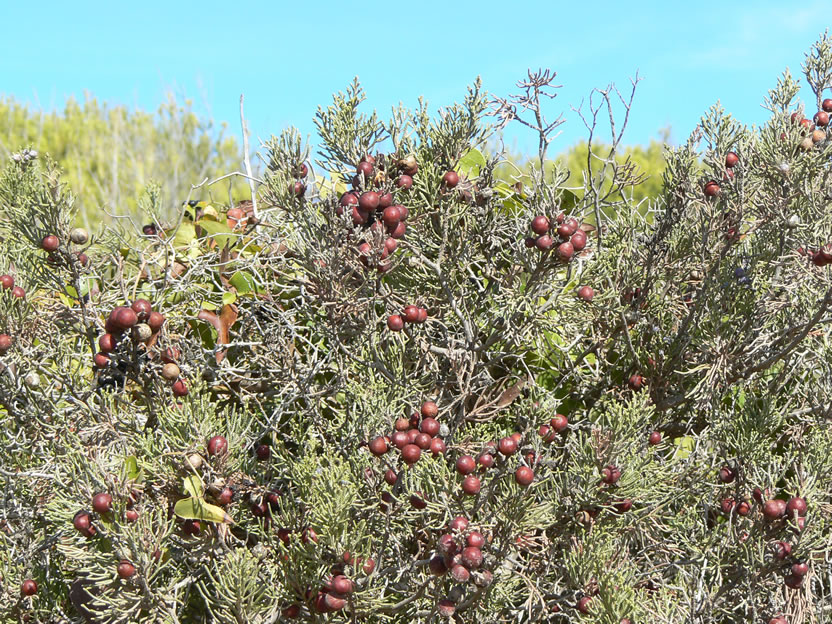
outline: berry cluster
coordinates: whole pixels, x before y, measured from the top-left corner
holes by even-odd
[[[562,213],[555,218],[556,232],[560,240],[556,250],[558,257],[565,261],[571,260],[576,253],[581,251],[586,247],[587,241],[586,233],[581,228],[581,224],[573,217],[568,218]],[[549,251],[556,242],[549,233],[552,226],[550,219],[543,215],[538,215],[531,221],[531,229],[537,237],[527,237],[524,242],[528,248],[534,247],[544,252]]]
[[[822,267],[832,264],[832,242],[815,250],[810,250],[807,252],[810,260],[815,266]]]
[[[832,99],[825,99],[822,103],[821,110],[817,111],[813,118],[814,122],[813,121],[803,117],[802,113],[798,111],[791,114],[790,118],[792,122],[799,125],[804,136],[800,143],[800,147],[807,151],[823,141],[828,137],[825,128],[828,127],[830,119],[829,114],[832,113]]]
[[[425,401],[422,405],[419,413],[414,412],[409,418],[400,418],[396,420],[394,432],[388,436],[378,436],[372,439],[368,445],[370,452],[377,457],[382,457],[391,447],[399,450],[403,462],[408,465],[412,465],[419,461],[423,450],[429,450],[434,457],[444,455],[447,447],[441,437],[441,426],[436,418],[438,414],[438,406],[432,401]],[[394,471],[388,470],[393,476],[393,484],[399,478]],[[385,478],[389,484],[390,479],[386,473]]]
[[[78,250],[70,252],[65,249],[61,250],[61,241],[55,234],[49,234],[42,239],[40,245],[42,249],[48,253],[47,257],[47,261],[50,265],[57,266],[70,266],[73,261],[82,267],[87,267],[90,263],[88,256],[82,251]],[[89,239],[89,234],[84,228],[75,228],[70,233],[70,241],[77,245],[83,245],[87,243]]]
[[[308,167],[305,163],[301,163],[295,168],[294,173],[296,180],[290,184],[290,190],[294,196],[300,198],[304,196],[306,190],[306,186],[303,180],[308,176]]]
[[[24,299],[26,295],[25,290],[20,286],[15,284],[14,278],[11,275],[5,274],[0,277],[0,286],[3,291],[10,291],[11,296],[17,299]]]
[[[390,330],[397,332],[403,330],[405,323],[414,324],[422,324],[426,322],[428,317],[427,310],[423,307],[417,306],[412,304],[405,307],[401,314],[390,315],[387,320],[387,325]]]

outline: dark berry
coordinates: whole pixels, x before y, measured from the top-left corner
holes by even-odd
[[[522,487],[527,487],[533,482],[534,478],[534,472],[528,467],[524,466],[520,466],[515,472],[515,482]]]
[[[480,492],[481,484],[479,478],[474,475],[468,475],[463,479],[462,484],[462,489],[465,494],[470,495],[475,495]]]
[[[266,461],[270,459],[271,453],[271,449],[269,445],[265,444],[259,444],[255,450],[255,454],[258,460],[262,461]]]
[[[214,456],[224,454],[228,448],[228,444],[226,438],[220,435],[218,435],[210,438],[207,445],[207,453]]]
[[[542,235],[549,231],[550,223],[547,217],[542,215],[538,215],[532,220],[531,227],[532,231],[539,235]]]
[[[41,246],[45,251],[49,252],[53,252],[58,249],[60,244],[59,240],[56,236],[52,235],[48,235],[42,239]]]
[[[92,506],[95,512],[99,514],[105,514],[111,511],[113,498],[109,493],[102,492],[94,495],[92,501]]]
[[[476,467],[476,463],[473,457],[469,455],[461,455],[456,461],[456,470],[462,475],[467,475],[475,471]]]

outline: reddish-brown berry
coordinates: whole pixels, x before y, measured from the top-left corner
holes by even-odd
[[[56,251],[59,247],[60,243],[59,239],[53,235],[48,235],[42,239],[41,244],[42,249],[48,252],[52,252]]]
[[[37,594],[38,588],[37,582],[31,579],[26,579],[21,585],[21,594],[26,597],[30,597]]]
[[[134,576],[136,572],[136,570],[132,563],[125,559],[124,559],[119,562],[117,569],[118,576],[122,579],[128,579]]]
[[[529,467],[523,466],[519,466],[515,472],[515,482],[522,487],[527,487],[533,482],[534,478],[534,473]]]
[[[462,489],[465,494],[470,495],[475,495],[479,493],[481,488],[481,484],[479,478],[474,475],[468,475],[463,479],[462,484]]]
[[[99,514],[104,514],[109,513],[112,509],[112,496],[108,493],[102,492],[94,495],[92,501],[92,506],[95,512]]]
[[[225,454],[228,448],[226,437],[219,435],[210,438],[207,444],[207,450],[208,454],[213,456]]]

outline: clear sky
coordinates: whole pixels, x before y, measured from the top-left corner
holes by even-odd
[[[27,2],[0,0],[0,93],[45,109],[61,108],[67,96],[89,93],[104,101],[155,110],[169,89],[193,99],[196,110],[239,129],[238,96],[245,93],[246,115],[253,134],[262,138],[294,124],[305,134],[313,132],[314,110],[358,75],[367,91],[369,105],[385,113],[399,101],[414,107],[421,93],[434,108],[462,98],[467,84],[480,74],[488,91],[506,95],[529,68],[551,67],[564,87],[553,108],[566,112],[567,122],[553,148],[556,152],[585,136],[580,122],[571,111],[593,89],[614,82],[626,88],[637,70],[644,79],[637,92],[627,143],[645,143],[669,125],[675,142],[685,139],[703,112],[717,100],[744,123],[760,123],[766,116],[759,103],[786,66],[799,75],[804,53],[829,22],[827,2],[639,2],[423,1],[215,2],[156,1],[130,2],[53,1]],[[508,139],[524,150],[534,145],[529,135],[513,134]],[[807,86],[800,96],[811,101]]]

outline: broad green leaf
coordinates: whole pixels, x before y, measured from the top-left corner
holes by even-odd
[[[196,238],[196,234],[193,222],[185,220],[183,220],[177,229],[175,234],[173,243],[175,248],[184,248],[190,246],[191,242]]]
[[[222,305],[229,305],[235,303],[237,299],[237,295],[232,292],[224,292],[222,298]]]
[[[199,520],[216,523],[223,523],[232,524],[233,520],[222,508],[209,504],[198,498],[190,497],[178,501],[174,507],[174,513],[181,518]]]
[[[693,437],[689,436],[683,436],[674,439],[674,443],[677,447],[676,456],[680,459],[685,459],[693,452],[695,445],[695,441]]]
[[[131,455],[125,458],[125,468],[127,479],[139,483],[143,478],[143,471],[139,468],[136,456]]]
[[[204,492],[203,484],[197,475],[190,475],[184,479],[184,485],[183,485],[185,492],[196,498],[201,498]]]
[[[486,160],[482,153],[476,149],[472,149],[464,155],[457,164],[456,169],[457,172],[470,178],[478,176],[481,170],[486,164]]]
[[[229,280],[229,281],[237,291],[238,295],[243,295],[248,294],[257,290],[256,284],[251,274],[243,271],[237,271]]]

